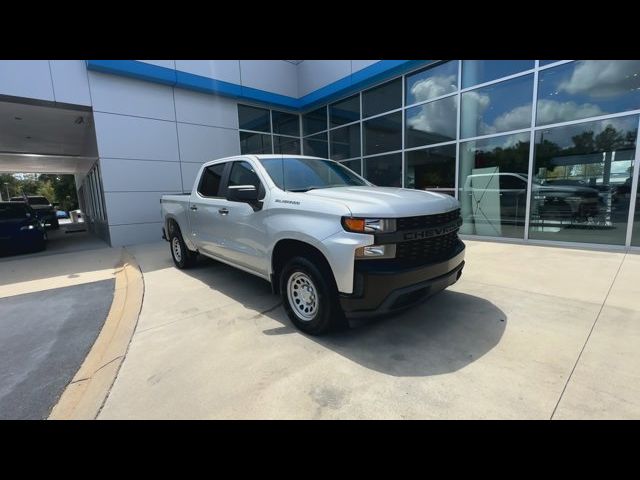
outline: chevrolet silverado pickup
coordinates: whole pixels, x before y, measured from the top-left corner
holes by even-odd
[[[171,255],[177,268],[183,269],[194,265],[198,253],[258,276],[270,282],[274,293],[281,295],[286,312],[294,325],[306,333],[317,335],[348,324],[347,319],[391,312],[411,306],[455,283],[463,273],[465,245],[457,236],[461,223],[459,202],[450,196],[426,191],[376,186],[337,162],[321,158],[291,155],[244,155],[207,162],[201,166],[190,194],[162,196],[163,238],[169,242]]]

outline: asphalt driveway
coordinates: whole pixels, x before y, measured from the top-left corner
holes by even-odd
[[[98,335],[111,306],[115,280],[107,279],[88,283],[0,298],[0,419],[46,419],[65,388],[79,368]]]

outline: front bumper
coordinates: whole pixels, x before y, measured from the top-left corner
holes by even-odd
[[[416,267],[400,269],[388,268],[382,261],[372,260],[356,262],[354,293],[350,295],[341,295],[340,302],[345,315],[350,318],[355,318],[365,316],[375,316],[398,311],[416,304],[453,284],[460,278],[464,264],[465,247],[461,241],[460,246],[452,257],[444,261]]]

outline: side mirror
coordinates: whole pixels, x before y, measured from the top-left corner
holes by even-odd
[[[226,199],[229,201],[250,203],[251,204],[258,204],[258,191],[254,185],[236,185],[234,186],[228,186],[227,190]]]

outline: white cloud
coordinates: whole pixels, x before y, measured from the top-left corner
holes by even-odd
[[[456,97],[454,96],[425,104],[418,107],[419,113],[408,116],[407,121],[408,127],[418,130],[446,135],[455,138],[456,134]]]
[[[578,64],[574,70],[569,80],[560,83],[557,90],[566,92],[573,95],[578,94],[585,94],[595,98],[605,98],[623,94],[640,87],[640,61],[634,60],[586,60]]]
[[[411,94],[414,96],[416,102],[425,101],[429,99],[438,97],[454,91],[457,89],[457,84],[456,75],[442,76],[435,76],[416,82],[410,89]]]
[[[518,106],[511,110],[497,117],[489,128],[496,132],[526,128],[530,125],[531,119],[531,105],[521,105],[523,106]]]
[[[564,102],[560,102],[553,100],[539,100],[537,109],[538,124],[542,125],[570,120],[590,117],[600,115],[604,113],[598,106],[590,103],[578,104],[572,101]]]

